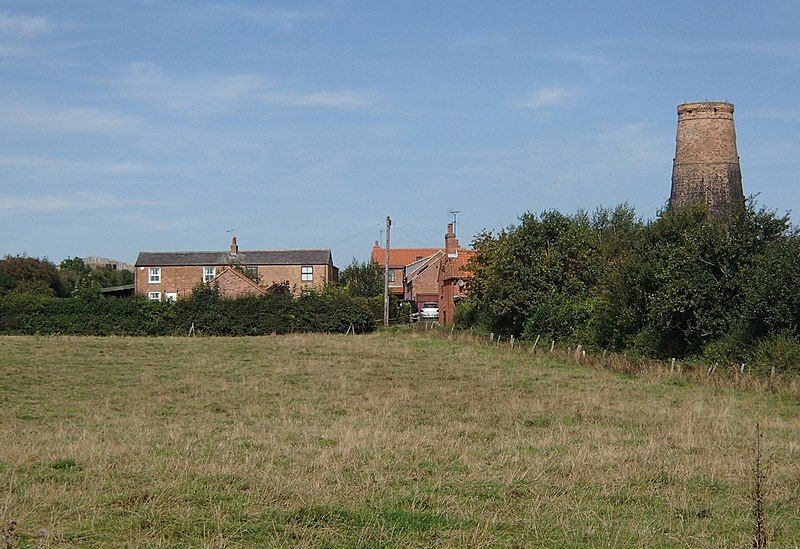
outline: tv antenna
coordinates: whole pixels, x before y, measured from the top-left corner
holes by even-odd
[[[460,210],[450,209],[448,213],[453,216],[453,230],[454,234],[456,233],[457,217],[457,215],[462,212]]]

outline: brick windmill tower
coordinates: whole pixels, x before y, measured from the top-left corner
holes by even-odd
[[[717,218],[723,217],[744,204],[743,190],[733,115],[735,105],[725,102],[694,102],[679,105],[675,156],[673,165],[670,207],[678,207],[698,203],[705,204],[711,216]]]

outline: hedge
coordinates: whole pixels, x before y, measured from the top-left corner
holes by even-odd
[[[196,292],[192,297],[173,303],[150,301],[144,298],[122,299],[104,299],[59,298],[30,295],[0,297],[0,334],[49,334],[155,336],[172,335],[186,335],[193,324],[198,335],[234,336],[297,332],[345,332],[352,327],[358,333],[371,331],[375,324],[368,300],[337,294],[314,294],[296,298],[284,293],[234,299],[222,299],[213,291]]]

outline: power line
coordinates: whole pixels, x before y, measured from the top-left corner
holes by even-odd
[[[337,241],[328,245],[331,249],[367,232],[375,229],[373,228],[379,227],[382,223],[375,223],[367,227],[349,235],[344,238]]]

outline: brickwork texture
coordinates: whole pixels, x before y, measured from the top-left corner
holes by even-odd
[[[736,136],[733,114],[735,105],[725,102],[697,102],[678,105],[678,121],[676,139],[676,151],[673,166],[670,207],[679,207],[698,203],[705,204],[713,217],[722,217],[744,204],[741,173],[736,143]]]

